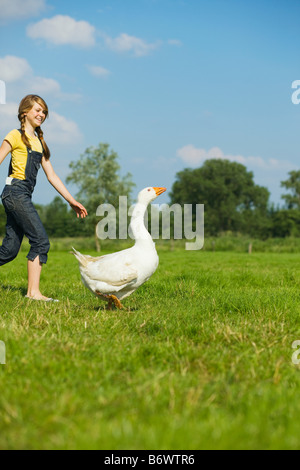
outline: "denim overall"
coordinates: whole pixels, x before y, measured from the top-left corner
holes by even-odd
[[[21,180],[16,178],[7,178],[5,187],[1,195],[2,202],[7,216],[6,230],[6,234],[0,249],[0,266],[12,261],[18,254],[24,235],[28,238],[31,246],[27,258],[32,261],[38,256],[40,263],[47,263],[47,256],[50,246],[49,239],[38,214],[31,200],[36,181],[37,174],[40,167],[43,154],[27,148],[27,161],[25,171],[25,180]],[[11,162],[8,175],[12,172]]]

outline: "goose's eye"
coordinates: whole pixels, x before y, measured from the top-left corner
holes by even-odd
[[[149,191],[152,189],[148,188],[148,192]]]

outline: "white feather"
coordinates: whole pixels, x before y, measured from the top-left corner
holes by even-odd
[[[144,224],[144,215],[148,205],[152,201],[160,194],[165,191],[165,188],[157,188],[149,187],[141,191],[138,196],[138,201],[134,209],[131,220],[131,228],[135,241],[134,247],[103,256],[95,257],[82,254],[73,248],[74,254],[79,262],[79,267],[83,284],[88,288],[96,295],[102,294],[115,296],[120,300],[128,296],[149,279],[158,267],[159,260],[154,243]]]

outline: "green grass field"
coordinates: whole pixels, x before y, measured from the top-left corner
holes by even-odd
[[[299,272],[300,254],[209,252],[160,249],[160,266],[152,278],[134,294],[123,302],[128,311],[106,311],[103,304],[81,284],[77,260],[66,252],[51,251],[47,266],[43,269],[41,285],[43,294],[61,299],[60,304],[45,304],[25,299],[27,274],[25,253],[21,252],[16,260],[1,268],[0,338],[6,345],[6,365],[0,365],[0,449],[134,449],[157,450],[232,449],[299,449],[300,366],[292,363],[292,343],[300,338],[300,279]]]

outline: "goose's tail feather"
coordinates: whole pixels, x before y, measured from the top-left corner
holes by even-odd
[[[85,266],[87,265],[87,261],[86,257],[79,252],[73,247],[72,248],[73,252],[71,252],[77,259],[80,265]]]

